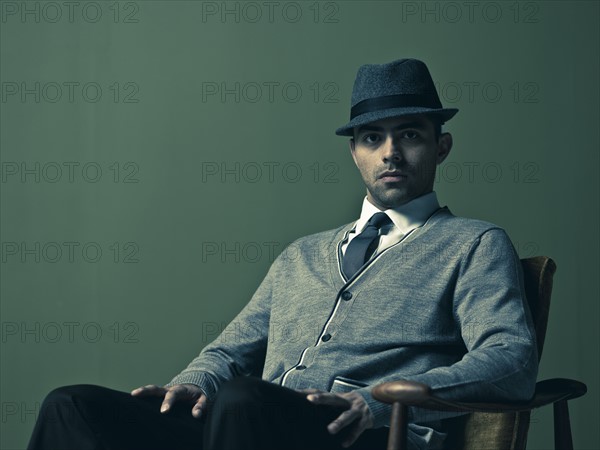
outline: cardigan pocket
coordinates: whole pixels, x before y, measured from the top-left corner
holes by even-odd
[[[343,377],[337,376],[334,380],[330,390],[331,393],[343,393],[350,392],[357,389],[368,386],[366,384],[359,381]]]

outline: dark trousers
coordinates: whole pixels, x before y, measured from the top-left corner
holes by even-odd
[[[200,419],[192,418],[190,404],[176,404],[169,413],[162,414],[159,410],[163,398],[155,397],[133,397],[128,393],[92,385],[79,385],[62,387],[51,392],[44,401],[27,450],[280,450],[339,450],[343,430],[334,436],[327,433],[326,426],[340,414],[340,410],[324,405],[316,405],[306,400],[306,394],[252,377],[238,377],[222,385],[216,397]],[[354,450],[374,450],[386,448],[387,428],[364,430],[356,442],[349,449]]]

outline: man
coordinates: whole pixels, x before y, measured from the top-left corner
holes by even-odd
[[[433,189],[436,167],[450,154],[452,137],[440,127],[458,111],[442,107],[427,67],[420,60],[404,59],[381,65],[361,66],[353,90],[350,122],[335,133],[350,137],[350,151],[368,190],[358,221],[297,240],[277,258],[252,299],[216,340],[204,348],[190,365],[165,386],[147,385],[127,394],[95,386],[74,386],[57,389],[46,398],[43,411],[59,420],[39,420],[28,448],[188,449],[372,449],[385,447],[391,407],[373,400],[370,389],[382,382],[405,378],[430,385],[439,396],[467,400],[526,400],[532,395],[537,372],[537,356],[533,328],[526,305],[519,260],[505,232],[491,223],[456,217],[445,207],[440,207]],[[412,407],[408,443],[414,448],[442,448],[444,435],[441,415]],[[110,413],[111,407],[128,413],[129,421]],[[67,404],[75,411],[67,420]]]

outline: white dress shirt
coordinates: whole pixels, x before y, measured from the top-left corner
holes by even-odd
[[[390,217],[392,223],[379,229],[380,238],[378,246],[374,254],[375,255],[399,241],[413,230],[423,225],[432,214],[440,207],[438,202],[436,193],[433,191],[395,208],[383,211]],[[367,223],[374,214],[382,211],[374,205],[365,197],[363,201],[362,210],[359,218],[350,232],[347,239],[342,246],[342,253],[345,254],[346,249],[351,240],[363,231]]]

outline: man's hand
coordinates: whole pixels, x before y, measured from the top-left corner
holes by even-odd
[[[348,429],[348,433],[345,439],[341,443],[343,447],[349,447],[355,442],[365,429],[373,428],[373,416],[363,396],[355,392],[350,392],[338,394],[321,391],[314,389],[304,389],[299,391],[308,394],[306,399],[313,403],[318,404],[337,406],[347,409],[332,422],[327,427],[329,433],[335,434],[344,428],[352,424],[352,427]]]
[[[192,412],[192,416],[196,418],[200,418],[206,406],[207,401],[206,397],[198,386],[191,384],[179,384],[167,388],[155,385],[148,385],[132,390],[131,395],[140,397],[147,396],[165,397],[160,409],[161,413],[165,413],[169,411],[172,406],[175,402],[182,401],[193,404]]]

